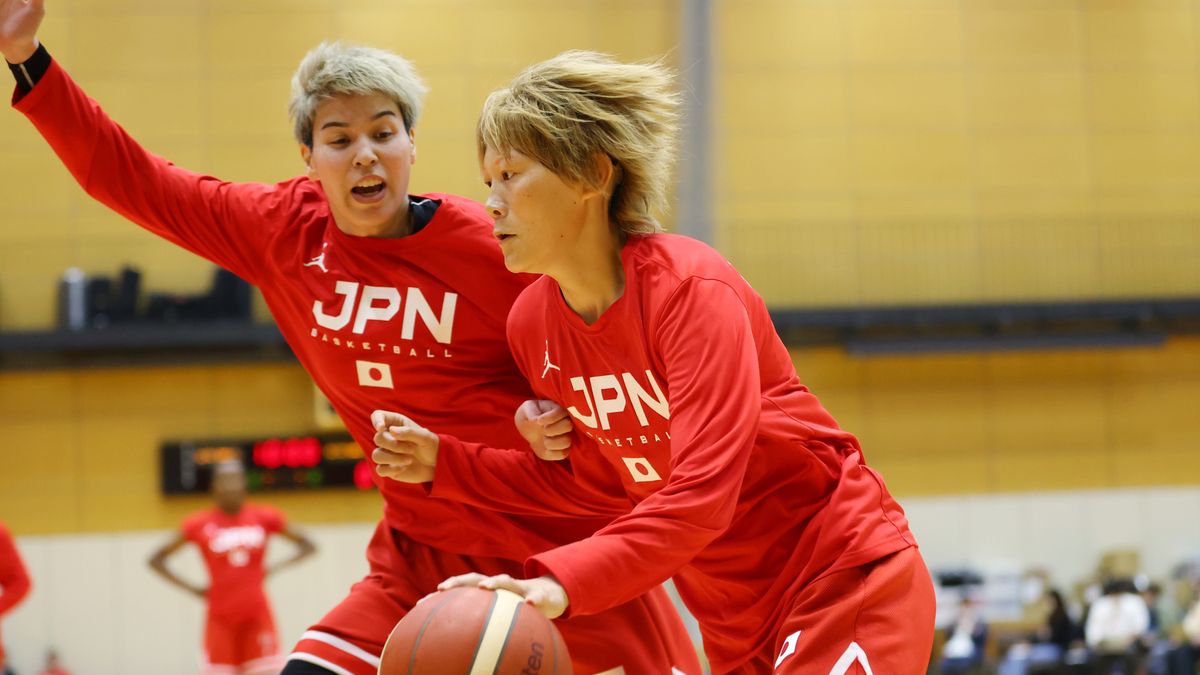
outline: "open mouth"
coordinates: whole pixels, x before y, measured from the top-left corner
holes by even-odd
[[[355,185],[350,191],[356,195],[366,197],[371,197],[380,193],[385,189],[386,185],[382,180],[376,179],[366,179]]]

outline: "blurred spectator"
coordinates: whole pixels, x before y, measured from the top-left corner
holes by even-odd
[[[1161,597],[1161,586],[1156,583],[1150,583],[1141,595],[1147,607],[1149,616],[1149,624],[1147,634],[1151,641],[1156,640],[1163,635],[1161,613],[1159,606],[1159,601]]]
[[[51,648],[47,653],[45,666],[39,675],[72,675],[69,671],[61,667],[58,654],[56,650]]]
[[[1059,590],[1051,589],[1046,595],[1049,611],[1044,624],[1033,637],[1033,643],[1018,643],[1011,648],[1000,666],[998,673],[1002,675],[1026,675],[1033,672],[1053,672],[1063,661],[1064,656],[1074,643],[1082,639],[1080,628],[1070,617],[1064,600]]]
[[[1200,662],[1200,592],[1198,592],[1190,608],[1185,615],[1181,623],[1182,639],[1181,644],[1171,652],[1168,659],[1170,675],[1194,675]]]
[[[948,639],[943,648],[941,663],[941,674],[946,675],[966,675],[982,665],[987,635],[987,626],[978,603],[972,597],[964,596],[961,603],[958,617],[952,628]]]
[[[1164,613],[1161,606],[1162,588],[1158,583],[1150,582],[1141,593],[1149,614],[1149,626],[1141,641],[1144,665],[1143,672],[1147,675],[1168,675],[1168,660],[1172,646],[1167,637],[1166,623],[1164,619]]]
[[[1182,625],[1183,632],[1186,637],[1192,646],[1200,646],[1200,592],[1197,596],[1183,620]]]
[[[1150,622],[1149,611],[1143,598],[1136,594],[1132,583],[1125,581],[1112,581],[1105,586],[1103,595],[1095,601],[1089,611],[1085,629],[1086,641],[1094,656],[1095,672],[1099,675],[1134,675],[1137,669],[1139,640],[1147,633]]]
[[[10,533],[3,523],[0,523],[0,617],[4,616],[28,594],[31,585],[29,577]],[[10,675],[12,671],[7,667],[2,642],[0,642],[0,672]]]
[[[1061,653],[1065,653],[1075,641],[1082,639],[1082,634],[1079,627],[1071,618],[1068,612],[1064,598],[1058,590],[1052,589],[1047,593],[1051,604],[1051,611],[1043,628],[1038,636],[1040,642],[1058,647]]]

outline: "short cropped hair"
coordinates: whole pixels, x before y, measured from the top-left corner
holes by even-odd
[[[508,86],[492,93],[486,100],[477,127],[477,143],[480,160],[488,147],[501,154],[514,150],[531,157],[564,179],[599,188],[595,162],[597,155],[607,155],[616,166],[618,178],[609,202],[609,215],[620,231],[628,234],[656,232],[663,229],[651,212],[666,210],[669,180],[677,143],[680,100],[671,71],[659,63],[627,64],[595,52],[569,51],[523,70]]]
[[[402,115],[406,130],[411,131],[416,125],[427,88],[409,61],[389,51],[363,46],[351,46],[335,43],[320,43],[305,55],[292,78],[292,93],[289,109],[296,139],[307,146],[312,147],[314,117],[321,102],[338,95],[383,95],[396,103]]]

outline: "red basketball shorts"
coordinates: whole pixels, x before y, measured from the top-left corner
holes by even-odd
[[[276,673],[282,666],[282,662],[276,628],[269,609],[265,609],[259,616],[242,620],[225,620],[210,617],[206,622],[204,641],[205,649],[203,668],[204,675],[246,675],[262,673]]]
[[[341,675],[375,675],[383,647],[394,625],[421,599],[436,589],[437,584],[449,577],[470,572],[492,575],[506,573],[518,578],[523,577],[522,562],[493,558],[464,556],[441,551],[414,540],[380,523],[367,549],[370,573],[352,587],[348,596],[302,636],[288,659],[311,662]],[[555,622],[568,646],[576,675],[599,673],[621,667],[629,674],[699,675],[701,671],[696,650],[669,596],[661,588],[604,613]]]
[[[801,591],[784,622],[772,649],[759,654],[735,672],[741,674],[775,673],[788,675],[924,675],[931,655],[936,605],[932,581],[917,548],[911,547],[866,565],[836,572],[821,578]]]

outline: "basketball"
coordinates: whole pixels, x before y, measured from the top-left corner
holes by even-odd
[[[571,663],[564,641],[553,623],[518,595],[504,590],[493,591],[469,587],[460,587],[439,593],[420,603],[394,627],[381,655],[378,675],[560,675],[573,673]]]

